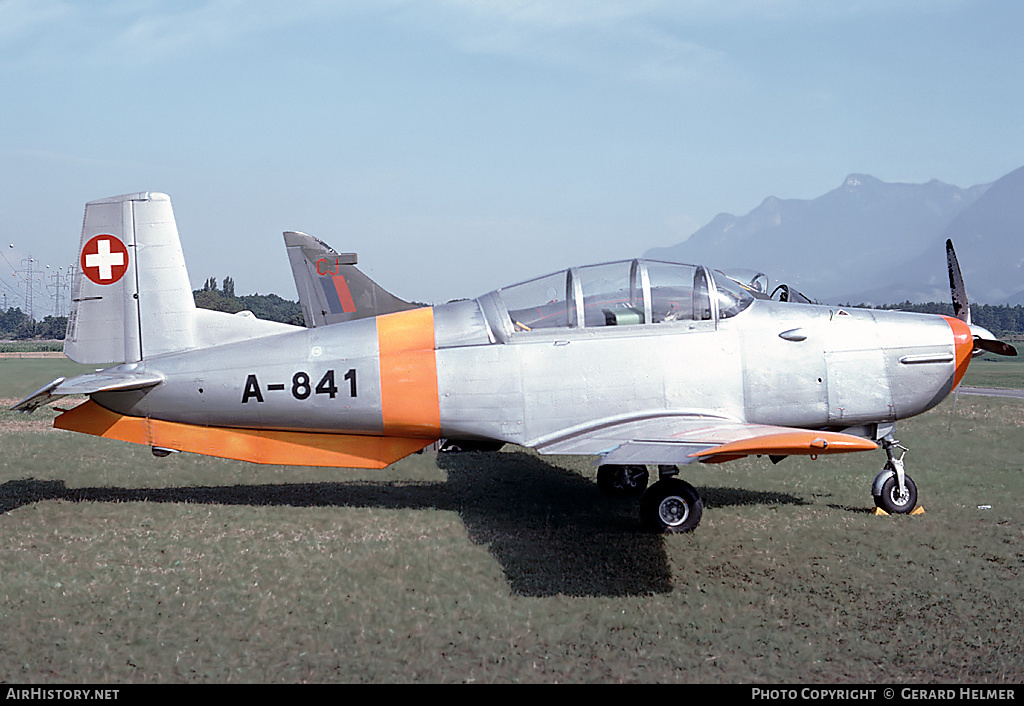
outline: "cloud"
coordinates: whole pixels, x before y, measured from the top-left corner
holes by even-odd
[[[1,0],[0,5],[0,43],[5,43],[34,32],[39,29],[58,21],[69,14],[71,10],[68,5],[60,0]]]
[[[810,0],[421,0],[295,0],[285,3],[270,0],[111,0],[84,4],[58,0],[0,0],[0,66],[66,68],[70,66],[133,66],[142,69],[157,62],[216,53],[296,25],[323,26],[353,17],[372,18],[384,24],[399,23],[405,30],[440,39],[462,53],[495,56],[572,71],[592,72],[635,81],[690,81],[725,63],[725,54],[696,39],[705,28],[786,18],[828,19],[958,4],[964,0],[852,0],[846,3],[822,3]]]
[[[336,17],[350,6],[319,0],[294,0],[288,4],[267,0],[200,0],[173,2],[166,0],[111,0],[86,4],[77,4],[59,0],[0,0],[0,65],[10,68],[63,69],[68,68],[126,66],[144,69],[154,63],[181,57],[199,57],[233,47],[255,36],[303,22]]]
[[[723,54],[686,38],[668,4],[654,0],[626,2],[615,0],[592,2],[569,0],[554,3],[517,0],[502,2],[487,0],[443,0],[426,5],[414,2],[394,3],[395,15],[406,25],[437,36],[458,51],[468,54],[494,56],[524,63],[630,81],[651,82],[690,80],[698,77],[703,70],[722,62]]]
[[[822,3],[817,0],[560,0],[554,3],[547,0],[390,0],[389,15],[409,27],[438,36],[461,53],[495,56],[522,62],[641,83],[690,83],[718,79],[738,71],[727,52],[716,47],[714,38],[726,36],[732,27],[749,27],[768,22],[839,23],[858,17],[905,12],[932,12],[962,4],[963,0],[852,0],[842,3]]]

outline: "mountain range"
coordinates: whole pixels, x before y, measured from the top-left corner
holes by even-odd
[[[811,200],[768,198],[744,217],[721,213],[681,244],[649,250],[644,256],[652,259],[704,264],[717,269],[758,269],[776,283],[785,282],[818,302],[877,305],[950,300],[945,251],[946,238],[953,241],[971,302],[994,304],[1024,304],[1024,166],[991,183],[962,188],[934,180],[921,184],[887,183],[868,175],[850,174],[837,189]]]

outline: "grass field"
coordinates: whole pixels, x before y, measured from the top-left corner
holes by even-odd
[[[1008,388],[1017,389],[1024,389],[1024,343],[1015,344],[1021,354],[1019,357],[1010,358],[991,355],[986,354],[971,362],[964,380],[963,384],[978,387]]]
[[[869,485],[885,460],[881,452],[770,464],[765,458],[683,469],[707,501],[702,525],[689,536],[658,536],[640,530],[635,502],[609,500],[598,493],[589,459],[541,456],[513,447],[498,454],[415,455],[381,472],[260,466],[184,454],[157,459],[143,447],[52,430],[50,409],[28,417],[0,411],[0,679],[11,682],[510,682],[1019,683],[1024,675],[1024,590],[1021,585],[1024,560],[1024,401],[960,396],[953,418],[951,401],[897,428],[926,514],[896,517],[873,516]],[[8,403],[58,376],[76,372],[66,360],[0,360],[0,395]],[[1012,363],[992,363],[994,375],[1020,386]]]

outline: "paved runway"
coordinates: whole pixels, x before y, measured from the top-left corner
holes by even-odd
[[[1017,398],[1024,399],[1024,390],[988,388],[962,387],[959,389],[963,394],[989,396]]]

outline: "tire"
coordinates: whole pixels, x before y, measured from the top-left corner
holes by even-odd
[[[690,532],[698,526],[702,516],[703,502],[695,488],[683,481],[672,477],[658,481],[644,493],[641,503],[641,518],[645,525],[657,532],[664,533],[679,533]]]
[[[917,487],[909,476],[905,476],[904,480],[906,492],[902,495],[899,493],[897,479],[894,473],[882,483],[880,495],[874,497],[876,506],[889,514],[908,514],[913,511],[917,503]]]
[[[645,466],[637,465],[603,465],[598,468],[597,479],[598,486],[602,493],[615,497],[637,497],[643,494],[647,487],[649,480],[649,474]]]

